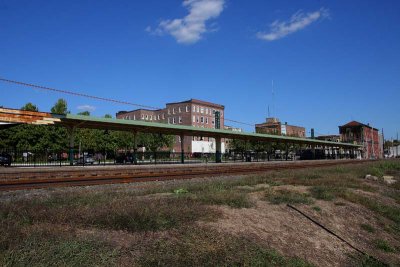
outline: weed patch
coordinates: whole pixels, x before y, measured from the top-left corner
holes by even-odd
[[[283,204],[281,203],[290,204],[312,204],[313,202],[311,198],[310,198],[308,194],[304,194],[288,190],[280,189],[282,190],[271,190],[267,191],[265,195],[265,199],[274,204]]]
[[[395,252],[395,249],[391,247],[389,243],[388,242],[384,240],[378,239],[379,240],[375,240],[375,246],[376,248],[385,252],[390,253]]]
[[[346,190],[346,189],[338,187],[320,186],[314,186],[316,187],[312,187],[310,191],[312,196],[317,199],[330,201],[334,200],[337,196],[343,194]]]
[[[362,230],[366,231],[370,233],[374,233],[375,231],[375,230],[371,225],[367,224],[362,224],[360,225],[361,229],[364,229]]]

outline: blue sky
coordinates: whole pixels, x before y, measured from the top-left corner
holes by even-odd
[[[273,115],[290,124],[306,126],[308,132],[313,127],[318,134],[336,134],[339,126],[354,119],[384,130],[386,138],[394,137],[400,129],[400,1],[292,1],[240,0],[90,1],[22,1],[0,0],[0,77],[157,107],[163,107],[165,103],[195,98],[226,105],[226,118],[253,124],[264,122],[269,104]],[[46,92],[0,82],[0,106],[19,108],[27,102],[33,102],[43,111],[48,111],[58,98],[65,97],[73,114],[86,106],[95,115],[114,114],[119,110],[130,110],[134,107],[96,101]],[[253,127],[225,122],[253,132]],[[275,102],[272,101],[271,80],[274,80]]]

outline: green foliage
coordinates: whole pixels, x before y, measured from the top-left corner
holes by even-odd
[[[64,127],[52,126],[26,125],[20,125],[8,129],[0,130],[0,148],[20,150],[35,150],[39,151],[54,150],[67,150],[69,147],[69,136],[67,131]],[[81,147],[81,151],[93,150],[98,151],[122,149],[129,150],[134,148],[134,138],[133,133],[128,132],[108,131],[93,129],[83,129],[76,129],[75,136],[75,148]],[[147,147],[147,150],[156,151],[165,148],[170,149],[174,142],[174,136],[167,135],[139,133],[137,136],[137,144]],[[61,114],[67,114],[67,101],[63,99],[59,99],[51,109],[51,113]],[[37,106],[31,103],[27,103],[22,109],[32,111],[38,111]],[[77,114],[79,115],[90,116],[90,111],[84,111]],[[106,114],[104,118],[112,118],[111,114]]]
[[[32,111],[36,112],[39,111],[37,106],[33,104],[30,102],[26,104],[22,107],[21,106],[21,110],[28,111]]]
[[[321,212],[323,210],[318,206],[314,206],[312,207],[313,209],[314,210],[318,212]]]
[[[325,200],[330,201],[336,198],[338,194],[338,193],[342,193],[345,189],[343,188],[327,186],[314,186],[316,187],[312,187],[310,191],[312,196],[317,199]]]
[[[115,261],[117,254],[116,250],[112,250],[106,247],[106,245],[99,244],[94,241],[59,239],[53,238],[49,240],[39,237],[30,237],[15,250],[10,250],[5,253],[3,263],[0,261],[4,266],[109,266],[115,264]]]
[[[88,111],[83,111],[78,113],[77,114],[77,115],[86,116],[90,116],[90,112]]]
[[[360,225],[361,229],[362,229],[370,233],[374,233],[375,231],[374,227],[370,226],[372,225],[366,224],[362,224]]]
[[[58,99],[58,100],[55,104],[51,109],[51,113],[60,114],[67,114],[67,103],[65,99]]]
[[[376,248],[388,253],[395,252],[395,249],[385,240],[377,239],[379,240],[375,240],[375,246]]]

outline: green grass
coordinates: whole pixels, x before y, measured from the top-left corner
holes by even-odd
[[[321,212],[323,210],[318,206],[313,206],[312,209],[318,212]]]
[[[334,200],[337,196],[342,194],[344,193],[346,189],[344,188],[339,187],[323,186],[315,186],[310,189],[311,196],[317,199],[323,200],[330,201]]]
[[[360,224],[360,228],[365,231],[370,233],[374,233],[375,231],[374,227],[370,226],[372,225],[366,224]]]
[[[311,266],[311,265],[297,258],[290,258],[284,257],[272,249],[268,249],[257,244],[243,237],[234,237],[228,234],[218,232],[214,230],[199,228],[193,228],[189,229],[184,229],[174,234],[178,239],[177,241],[167,238],[163,238],[155,242],[147,251],[147,253],[141,256],[138,261],[141,266],[238,266]]]
[[[300,193],[288,190],[281,189],[279,190],[270,190],[265,193],[265,199],[274,204],[283,204],[281,203],[290,204],[312,204],[313,200],[310,198],[308,194]]]
[[[191,198],[183,196],[175,197],[153,198],[146,198],[142,199],[136,198],[123,197],[112,199],[105,203],[101,201],[97,203],[94,196],[88,196],[82,195],[82,199],[93,198],[90,202],[86,202],[82,205],[64,205],[70,200],[60,201],[58,196],[52,201],[47,199],[42,202],[38,201],[33,202],[29,201],[19,201],[7,203],[0,203],[0,218],[2,218],[2,222],[19,222],[20,224],[31,225],[39,223],[70,224],[76,224],[89,227],[94,226],[108,229],[119,230],[125,230],[133,232],[140,231],[155,231],[169,229],[192,223],[198,220],[208,220],[217,216],[217,212],[208,208],[197,201]]]
[[[379,239],[377,240],[375,240],[375,247],[378,249],[383,251],[387,253],[391,253],[395,252],[395,249],[392,247],[390,245],[387,241]]]
[[[64,235],[55,236],[55,234],[35,232],[29,235],[16,246],[10,249],[1,251],[0,256],[0,265],[5,266],[106,266],[115,265],[118,255],[118,251],[107,245],[97,241],[91,240],[84,240],[77,238],[67,237]]]

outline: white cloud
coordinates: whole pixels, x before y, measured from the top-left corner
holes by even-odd
[[[166,33],[172,35],[176,39],[178,43],[187,44],[195,43],[201,39],[203,34],[214,29],[208,29],[206,23],[208,20],[216,18],[220,15],[224,8],[224,0],[183,0],[183,6],[187,8],[189,12],[189,14],[183,18],[161,21],[156,29],[152,31],[151,27],[147,27],[145,31],[160,35]]]
[[[93,112],[96,108],[96,107],[89,105],[81,105],[77,107],[78,110],[85,111]]]
[[[329,17],[329,12],[326,8],[322,8],[317,11],[310,13],[305,14],[301,11],[296,12],[290,19],[289,21],[281,21],[277,20],[270,24],[270,28],[269,32],[258,32],[256,36],[260,39],[268,41],[273,41],[284,37],[290,34],[298,31],[303,29],[311,24],[316,21],[324,19]]]

